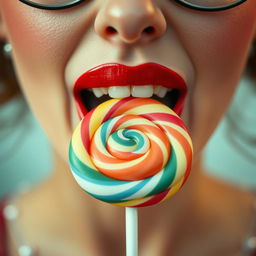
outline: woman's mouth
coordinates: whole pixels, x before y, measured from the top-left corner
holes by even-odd
[[[185,99],[187,92],[187,85],[181,76],[176,72],[166,67],[156,63],[147,63],[136,66],[127,66],[116,63],[108,63],[96,67],[86,72],[79,77],[76,82],[73,90],[79,116],[81,118],[89,111],[101,103],[112,98],[140,97],[145,98],[153,98],[165,104],[172,109],[179,115],[181,115],[183,108]]]

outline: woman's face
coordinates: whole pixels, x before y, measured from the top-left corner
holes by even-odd
[[[195,154],[198,154],[207,141],[226,109],[243,69],[256,25],[256,1],[250,0],[233,9],[213,13],[192,10],[181,6],[170,0],[100,0],[86,1],[72,8],[54,11],[35,9],[16,0],[0,0],[0,10],[3,22],[7,32],[7,39],[13,44],[13,56],[16,68],[22,87],[31,106],[42,125],[45,129],[58,152],[66,159],[69,141],[73,130],[79,120],[73,95],[74,85],[79,77],[89,70],[97,66],[108,63],[117,63],[129,66],[135,66],[145,63],[153,62],[167,67],[178,73],[184,80],[188,90],[183,111],[181,115],[189,129],[194,143]],[[107,88],[108,93],[114,97],[125,97],[132,90],[135,96],[145,97],[151,94],[156,85],[152,82],[153,87],[139,88],[135,81],[135,85]],[[87,107],[97,104],[98,100],[92,93],[87,92]],[[140,72],[142,79],[145,74]],[[166,89],[161,89],[163,94]],[[99,90],[93,90],[97,94]],[[165,101],[170,100],[166,96]]]

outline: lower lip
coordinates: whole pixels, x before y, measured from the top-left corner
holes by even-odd
[[[76,103],[79,116],[82,119],[84,115],[88,112],[83,103],[81,95],[81,91],[84,89],[101,87],[133,85],[161,85],[170,88],[178,89],[180,93],[178,100],[173,109],[179,116],[182,113],[187,92],[187,87],[185,82],[181,76],[174,71],[156,63],[147,63],[136,66],[131,67],[116,63],[108,63],[96,67],[86,72],[78,78],[75,84],[73,92]]]

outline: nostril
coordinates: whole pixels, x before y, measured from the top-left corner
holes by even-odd
[[[147,27],[143,30],[144,35],[145,34],[150,35],[154,33],[155,31],[154,27],[150,26],[149,26]]]
[[[117,33],[117,30],[114,28],[110,26],[109,25],[106,29],[106,34],[109,35],[113,35]]]

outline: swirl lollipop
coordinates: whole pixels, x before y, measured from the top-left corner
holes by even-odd
[[[113,99],[103,103],[88,113],[82,120],[75,130],[71,140],[69,153],[70,163],[70,167],[75,178],[79,185],[89,194],[98,199],[112,204],[129,207],[139,207],[152,205],[163,201],[171,196],[179,190],[187,179],[191,168],[192,156],[192,144],[186,128],[181,119],[170,109],[165,105],[153,99],[132,98]]]

